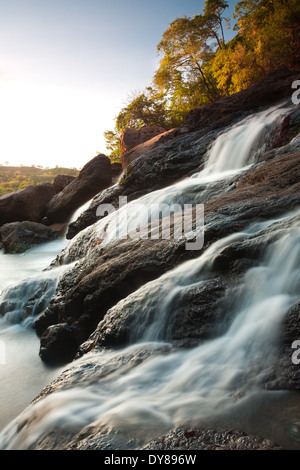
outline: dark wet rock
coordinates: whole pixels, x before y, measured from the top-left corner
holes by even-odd
[[[203,429],[188,429],[176,428],[157,439],[150,442],[141,449],[148,451],[152,450],[171,451],[184,450],[182,451],[205,450],[236,450],[240,451],[245,450],[283,450],[280,446],[268,439],[256,436],[249,435],[242,431],[235,429],[225,430]]]
[[[50,229],[54,231],[57,235],[57,236],[62,237],[65,235],[68,229],[68,223],[57,223],[49,226]]]
[[[215,131],[204,135],[201,131],[186,134],[166,142],[157,147],[150,150],[129,164],[119,182],[124,195],[134,193],[142,190],[144,194],[151,190],[151,191],[162,188],[174,183],[184,177],[198,171],[206,161],[208,149],[219,133]]]
[[[58,193],[60,192],[74,180],[75,178],[74,176],[66,175],[57,175],[52,183],[55,189],[56,193]]]
[[[256,221],[266,220],[292,210],[299,206],[300,200],[300,151],[290,154],[278,155],[276,158],[259,165],[238,181],[235,188],[228,193],[206,202],[205,207],[205,212],[208,216],[208,222],[214,214],[220,214],[220,220],[227,218],[233,228],[238,230],[242,223]]]
[[[54,323],[65,322],[72,326],[72,331],[79,347],[97,327],[97,341],[106,346],[125,344],[128,339],[128,332],[132,330],[131,318],[135,316],[135,308],[129,303],[127,310],[117,303],[142,286],[183,262],[199,256],[202,252],[185,249],[185,239],[163,240],[116,240],[106,245],[100,242],[96,224],[77,236],[57,260],[57,264],[80,260],[70,274],[64,276],[54,298],[42,316],[36,322],[37,331],[42,335],[44,329]],[[299,168],[300,152],[287,155],[280,155],[270,161],[256,165],[251,171],[241,174],[231,190],[211,191],[205,204],[205,216],[204,249],[209,247],[215,241],[248,228],[253,223],[269,220],[285,214],[299,206],[300,200]],[[265,229],[264,234],[248,235],[243,243],[229,243],[214,260],[214,277],[222,273],[223,279],[219,279],[217,286],[212,283],[208,284],[216,296],[216,304],[210,304],[209,287],[206,295],[202,290],[203,304],[198,299],[197,293],[190,292],[191,297],[184,297],[179,302],[183,310],[186,301],[194,305],[190,312],[190,328],[186,319],[182,322],[185,326],[177,332],[176,341],[185,346],[192,345],[211,334],[211,325],[216,321],[219,314],[216,309],[221,293],[235,284],[244,270],[255,264],[268,244],[278,236],[280,224],[275,224],[274,229]],[[198,312],[207,310],[209,321],[201,315],[193,315],[194,306]],[[127,318],[127,311],[129,319],[120,324],[119,320]],[[103,320],[101,327],[97,324]]]
[[[44,216],[45,210],[48,203],[53,197],[55,194],[55,190],[52,184],[48,183],[45,183],[34,186],[29,186],[21,190],[12,192],[0,197],[0,225],[12,222],[21,221],[25,221],[40,222]]]
[[[75,353],[78,347],[73,335],[72,328],[66,323],[60,323],[58,324],[49,326],[43,334],[41,338],[40,355],[43,360],[49,364],[53,364],[57,365],[61,364],[65,364],[73,359]]]
[[[112,177],[112,184],[118,183],[117,182],[118,180],[123,171],[122,164],[118,162],[113,162],[111,163]]]
[[[112,181],[111,163],[108,157],[102,154],[95,157],[86,164],[75,179],[60,192],[53,197],[47,206],[45,214],[49,225],[60,222],[68,222],[73,213],[80,207],[99,192],[111,185]]]
[[[71,239],[81,231],[97,222],[101,218],[97,216],[97,211],[98,207],[102,204],[110,204],[118,210],[119,204],[119,197],[122,193],[121,189],[117,184],[102,191],[94,197],[89,206],[77,219],[77,220],[69,224],[68,229],[66,236],[67,239]]]
[[[269,390],[294,390],[299,392],[300,388],[300,306],[300,298],[285,314],[280,333],[279,346],[278,350],[274,353],[274,365],[269,370],[267,384]]]
[[[188,188],[187,192],[184,197],[186,202],[198,204],[204,203],[205,217],[205,242],[208,243],[231,233],[239,231],[255,220],[260,221],[275,217],[299,206],[300,202],[300,178],[299,174],[300,162],[300,150],[292,153],[278,155],[271,160],[264,161],[230,179],[213,184],[207,189],[200,184]],[[93,200],[90,206],[75,223],[69,226],[68,238],[72,238],[84,229],[101,219],[96,216],[98,207],[102,204],[112,204],[117,210],[119,206],[120,187],[117,185],[103,192]],[[80,237],[68,248],[70,259],[73,260],[85,255],[89,247],[95,242],[93,226],[82,236],[82,242]],[[128,202],[132,201],[128,197]]]
[[[66,238],[70,239],[82,230],[96,221],[96,210],[99,204],[111,204],[117,209],[119,206],[119,197],[122,196],[126,197],[128,202],[132,201],[146,194],[174,183],[185,176],[197,171],[204,162],[208,147],[216,135],[210,135],[198,140],[196,135],[191,135],[183,142],[181,138],[158,148],[150,151],[145,155],[131,163],[121,177],[117,185],[107,191],[104,191],[95,197],[87,211],[81,215],[79,219],[70,225]]]
[[[129,164],[118,182],[111,191],[104,191],[95,197],[90,206],[77,220],[70,225],[67,235],[68,240],[73,238],[77,233],[98,220],[96,214],[97,207],[102,203],[111,204],[117,209],[119,196],[127,197],[128,202],[132,201],[155,190],[159,190],[184,178],[189,177],[203,168],[207,158],[209,147],[220,134],[220,130],[213,130],[207,133],[202,130],[191,132],[182,132],[178,130],[173,132],[173,139],[166,139],[159,144],[151,146],[133,162]],[[290,154],[300,150],[300,139],[292,141],[300,131],[300,110],[295,107],[290,109],[289,113],[280,115],[271,127],[269,134],[265,136],[266,142],[263,151],[257,157],[258,161],[263,163],[280,155]],[[234,188],[234,181],[230,181],[228,187],[231,185],[230,190]],[[290,105],[289,101],[285,101],[286,106]]]
[[[143,339],[144,332],[149,330],[151,325],[157,324],[153,330],[152,340],[166,340],[178,347],[190,348],[199,345],[205,340],[217,337],[224,333],[228,327],[237,308],[233,299],[240,298],[243,291],[243,276],[247,270],[257,265],[267,247],[281,236],[282,231],[289,227],[295,219],[289,218],[280,222],[275,223],[252,235],[241,235],[240,240],[230,241],[213,254],[210,263],[210,269],[206,266],[205,270],[201,270],[201,260],[199,259],[199,269],[194,261],[190,266],[191,274],[189,278],[182,278],[178,272],[178,283],[172,284],[172,273],[168,272],[155,281],[148,283],[110,308],[104,317],[88,340],[79,347],[80,355],[95,346],[102,348],[123,346]],[[171,281],[169,288],[171,293],[175,288],[176,293],[166,301],[166,293],[161,286],[168,286]]]
[[[169,430],[169,426],[162,426],[159,430],[146,422],[144,428],[134,439],[126,430],[115,429],[113,423],[110,423],[109,429],[104,425],[93,420],[84,426],[79,419],[77,424],[65,425],[63,429],[59,429],[49,426],[29,447],[33,450],[113,450],[191,450],[276,450],[281,447],[269,438],[263,437],[260,433],[254,434],[233,428],[193,427],[186,425]],[[133,346],[125,351],[101,353],[91,353],[69,365],[64,371],[41,391],[29,406],[35,418],[32,423],[34,427],[36,420],[43,419],[43,413],[35,414],[34,406],[42,405],[42,400],[58,392],[69,392],[75,383],[79,389],[89,391],[88,387],[93,385],[101,388],[106,383],[114,379],[115,374],[121,375],[129,370],[133,371],[148,360],[161,355],[168,355],[176,350],[167,344],[153,344],[147,343]],[[20,416],[18,426],[20,430],[31,427],[31,420],[27,418],[25,413],[24,419]],[[68,411],[55,408],[57,412],[62,414]],[[269,410],[269,421],[271,423],[271,414]],[[268,417],[264,408],[267,422]],[[88,404],[89,397],[85,397]],[[85,399],[83,394],[80,399]]]
[[[2,225],[0,228],[0,236],[4,249],[6,253],[22,253],[32,247],[39,244],[56,239],[57,237],[57,233],[49,227],[36,222],[24,221],[22,222],[14,222]]]
[[[131,240],[124,240],[123,242],[113,243],[102,250],[101,245],[94,247],[93,256],[86,258],[79,262],[71,272],[63,276],[58,287],[57,294],[53,298],[45,312],[37,319],[35,325],[37,332],[41,335],[44,329],[59,321],[72,325],[72,331],[78,347],[94,330],[109,308],[144,284],[157,277],[175,264],[175,259],[180,260],[185,251],[183,245],[177,247],[174,243],[163,240],[157,243]],[[47,347],[44,340],[44,349]]]

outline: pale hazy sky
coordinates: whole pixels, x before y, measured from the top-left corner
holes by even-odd
[[[103,131],[114,129],[114,119],[130,94],[137,90],[143,91],[151,82],[158,63],[156,47],[171,21],[185,15],[191,16],[201,12],[205,1],[185,0],[108,0],[0,0],[0,163],[51,166],[81,167],[99,152],[106,153]],[[236,1],[230,3],[229,16]]]

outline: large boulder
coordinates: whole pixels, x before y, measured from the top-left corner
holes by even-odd
[[[34,186],[29,186],[21,190],[15,191],[0,197],[0,225],[11,222],[20,221],[28,221],[39,222],[42,220],[46,206],[55,194],[55,190],[52,184],[48,183],[45,183]]]
[[[123,171],[122,164],[119,162],[112,162],[111,166],[112,170],[112,182],[113,184],[117,183],[118,180]]]
[[[20,222],[14,222],[2,225],[0,228],[0,240],[1,240],[6,253],[21,253],[34,246],[57,238],[57,233],[50,228],[40,223],[28,221],[24,221]]]
[[[77,347],[76,341],[73,335],[71,328],[67,323],[62,323],[64,324],[53,325],[47,329],[46,333],[41,339],[41,349],[40,347],[41,355],[50,365],[53,361],[56,365],[61,363],[64,364],[69,361],[73,358],[76,351]]]
[[[171,130],[160,133],[149,139],[144,142],[138,144],[132,148],[127,151],[126,153],[122,154],[122,165],[124,170],[133,160],[144,154],[153,148],[163,143],[168,140],[170,140],[176,136],[181,133],[179,129],[171,129]],[[132,129],[127,129],[130,130]]]
[[[106,245],[97,240],[99,234],[96,224],[76,237],[73,242],[57,260],[57,264],[68,262],[80,259],[75,268],[63,276],[56,293],[47,309],[36,321],[36,330],[43,338],[42,357],[49,357],[47,349],[48,328],[53,324],[68,323],[75,342],[80,346],[97,327],[96,340],[102,346],[118,346],[127,342],[135,316],[136,309],[128,297],[125,303],[118,303],[140,287],[184,261],[199,256],[199,251],[185,250],[185,240],[135,240],[131,239],[117,240]],[[206,195],[205,210],[205,249],[217,240],[234,233],[243,230],[259,216],[259,220],[267,220],[282,214],[299,206],[300,200],[300,152],[277,156],[257,165],[235,177],[231,185],[227,179],[222,183],[218,182]],[[268,242],[269,233],[261,243],[260,237],[256,243],[250,236],[248,243],[227,248],[215,261],[214,281],[209,280],[200,296],[197,290],[178,300],[179,316],[178,324],[175,329],[177,341],[185,346],[194,345],[211,334],[211,325],[216,323],[217,318],[209,313],[217,311],[218,300],[222,297],[224,290],[236,285],[237,279],[241,273],[260,257],[262,251]],[[203,188],[197,184],[193,189],[189,188],[190,197],[195,203],[203,201]],[[191,316],[185,319],[181,316],[188,302],[196,312],[193,320]],[[147,316],[152,313],[149,305]],[[51,349],[55,340],[51,337]],[[212,295],[217,301],[211,303]],[[183,324],[183,331],[177,326]],[[204,316],[198,312],[207,312]],[[225,269],[225,277],[221,274]],[[141,317],[140,324],[145,321]],[[232,275],[228,276],[228,269]],[[141,297],[137,303],[141,304]]]
[[[129,128],[127,128],[124,130],[120,138],[121,161],[124,169],[126,167],[126,163],[123,159],[124,155],[132,149],[137,146],[151,139],[156,136],[165,132],[164,128],[157,126],[146,126],[138,130]]]
[[[199,169],[204,163],[208,146],[212,143],[217,134],[213,132],[206,136],[198,137],[198,133],[191,133],[177,138],[167,142],[156,148],[150,150],[140,158],[131,162],[121,176],[117,185],[96,195],[91,203],[89,208],[81,214],[77,220],[70,225],[67,234],[68,239],[72,238],[83,229],[97,221],[97,209],[100,204],[111,204],[118,209],[119,199],[120,196],[126,196],[128,203],[146,194],[174,183],[180,179]]]
[[[57,175],[52,183],[55,189],[56,193],[58,193],[60,192],[76,178],[74,176],[66,175]]]
[[[112,176],[111,163],[109,158],[102,154],[95,157],[84,166],[77,177],[60,192],[54,196],[48,204],[46,210],[47,223],[50,224],[61,222],[67,222],[75,211],[100,191],[111,185],[112,181]]]
[[[116,184],[102,191],[93,198],[88,208],[79,215],[79,217],[68,225],[68,229],[66,235],[66,239],[72,239],[74,236],[87,227],[95,223],[99,218],[97,215],[97,208],[102,204],[113,204],[116,208],[118,203],[118,198],[121,194],[121,188]]]
[[[151,450],[157,450],[164,451],[179,450],[192,452],[193,450],[198,451],[208,450],[213,451],[217,449],[224,450],[275,450],[282,450],[282,448],[270,440],[248,434],[242,431],[235,429],[226,430],[202,429],[193,429],[176,428],[163,435],[145,445],[142,450],[150,451]],[[88,444],[91,445],[91,439]]]

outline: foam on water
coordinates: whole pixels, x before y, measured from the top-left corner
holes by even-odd
[[[145,332],[137,324],[132,339],[134,343],[123,350],[92,353],[70,365],[68,389],[51,394],[22,413],[7,426],[0,435],[0,449],[29,449],[52,430],[80,430],[87,425],[96,425],[104,430],[119,430],[137,443],[179,424],[196,422],[205,423],[221,417],[232,418],[240,405],[255,395],[259,389],[260,379],[274,358],[279,327],[288,308],[299,298],[300,286],[299,216],[293,222],[269,248],[258,266],[247,271],[237,294],[237,309],[233,314],[231,323],[222,335],[190,350],[175,350],[168,344],[167,327],[172,320],[172,302],[178,291],[204,279],[214,257],[227,245],[261,230],[276,220],[255,224],[247,231],[235,234],[218,241],[196,259],[182,265],[142,288],[146,298],[158,303],[158,314]],[[139,199],[138,204],[146,206],[154,202],[177,202],[193,186],[225,178],[253,163],[264,146],[271,124],[284,115],[285,109],[278,107],[248,118],[218,137],[209,153],[206,167],[202,172],[175,185],[152,193]],[[29,275],[38,274],[54,254],[51,250],[58,245],[47,244],[50,250],[41,255],[43,247],[38,247],[23,255],[0,256],[5,268],[1,280],[3,290],[12,282],[17,283]],[[99,231],[106,227],[107,242],[128,232],[128,216],[132,228],[147,222],[136,203],[130,203],[86,230]],[[14,331],[2,323],[2,332],[12,337]],[[141,289],[129,297],[139,296]],[[297,436],[298,428],[294,422],[294,431]],[[20,382],[27,383],[21,373]],[[29,358],[23,357],[26,363],[33,359]]]

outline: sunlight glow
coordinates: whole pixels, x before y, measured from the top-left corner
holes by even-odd
[[[0,80],[0,129],[1,133],[0,146],[0,163],[8,162],[12,165],[41,165],[45,167],[63,166],[80,168],[97,154],[106,152],[103,131],[112,126],[115,110],[111,108],[111,103],[104,96],[92,94],[88,92],[81,92],[47,86],[38,86],[7,78]]]

